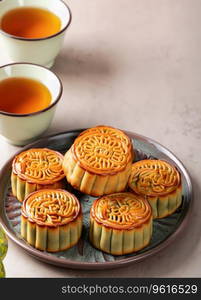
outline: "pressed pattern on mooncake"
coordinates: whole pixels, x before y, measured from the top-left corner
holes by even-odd
[[[98,126],[84,131],[76,138],[73,144],[64,157],[63,169],[68,182],[75,188],[84,193],[94,196],[100,196],[111,193],[123,191],[126,187],[131,170],[131,167],[134,156],[133,146],[129,137],[123,132],[121,130],[106,126]]]
[[[23,201],[26,196],[33,192],[37,190],[48,188],[64,188],[64,180],[65,175],[62,168],[63,160],[63,156],[61,153],[45,148],[33,148],[25,151],[16,156],[13,161],[12,168],[11,180],[12,190],[13,195],[20,201]]]
[[[169,163],[165,161],[161,160],[143,160],[133,164],[131,174],[129,180],[129,187],[134,193],[146,198],[149,202],[152,207],[153,215],[154,218],[162,218],[174,213],[177,208],[181,205],[182,199],[182,190],[181,177],[179,171],[173,166]]]
[[[64,190],[58,189],[47,189],[43,190],[37,191],[28,196],[23,202],[21,220],[21,236],[31,245],[40,250],[45,250],[49,252],[56,252],[68,249],[76,244],[81,236],[82,228],[82,213],[80,203],[74,195]]]
[[[105,252],[115,255],[122,255],[138,251],[149,244],[152,234],[152,211],[148,202],[139,196],[135,195],[132,193],[127,192],[125,193],[117,193],[104,196],[94,201],[90,213],[90,240],[93,246]]]

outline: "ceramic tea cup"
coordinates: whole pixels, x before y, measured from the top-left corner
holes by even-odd
[[[0,135],[2,135],[6,141],[12,144],[20,146],[25,145],[33,141],[43,133],[47,130],[52,120],[58,103],[62,95],[63,89],[61,81],[57,76],[57,75],[48,69],[42,66],[34,64],[22,63],[13,63],[0,67],[0,81],[13,77],[19,77],[32,79],[36,80],[40,82],[47,87],[50,93],[52,99],[50,105],[42,110],[35,112],[27,114],[18,114],[6,112],[0,110]]]
[[[42,38],[25,38],[13,35],[6,32],[0,29],[0,48],[4,49],[8,54],[13,62],[19,62],[21,61],[31,63],[39,64],[45,66],[49,68],[53,66],[56,57],[61,49],[64,38],[66,31],[69,26],[71,22],[71,12],[68,6],[61,0],[2,0],[0,3],[0,23],[3,16],[10,11],[17,8],[24,8],[28,7],[39,8],[48,10],[58,16],[61,22],[61,29],[56,34],[52,35]]]

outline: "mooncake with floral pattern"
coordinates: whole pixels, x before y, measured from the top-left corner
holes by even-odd
[[[23,201],[21,219],[21,235],[28,243],[37,249],[49,252],[56,252],[65,250],[75,245],[78,241],[81,235],[82,229],[82,212],[80,204],[77,198],[73,194],[61,189],[44,189],[32,193]]]
[[[63,155],[56,151],[50,149],[44,148],[33,148],[20,153],[14,159],[12,165],[11,183],[13,195],[20,201],[22,202],[26,196],[33,192],[37,190],[49,188],[63,188],[65,175],[62,168],[63,160]]]
[[[181,177],[179,171],[174,166],[167,162],[163,160],[148,160],[139,161],[133,164],[131,174],[129,180],[129,187],[135,194],[140,195],[148,200],[152,208],[154,218],[163,218],[170,215],[175,212],[177,208],[181,205],[182,201],[182,190]]]
[[[107,126],[98,126],[84,131],[76,138],[73,144],[64,157],[63,167],[67,180],[73,187],[86,194],[94,196],[101,196],[101,195],[124,191],[128,181],[134,156],[133,146],[131,140],[123,131]]]
[[[123,255],[141,250],[149,244],[152,234],[152,211],[148,201],[139,196],[128,192],[116,193],[104,196],[95,200],[91,208],[90,215],[90,240],[93,246],[107,253],[114,255]]]

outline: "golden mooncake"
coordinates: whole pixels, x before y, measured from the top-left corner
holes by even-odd
[[[133,164],[131,174],[129,180],[129,187],[133,192],[146,198],[149,202],[152,207],[153,215],[154,218],[163,218],[175,212],[176,209],[181,205],[182,199],[182,192],[181,177],[179,171],[173,166],[169,163],[165,161],[161,160],[143,160],[137,162]]]
[[[33,148],[25,151],[16,156],[13,161],[12,168],[11,180],[12,192],[17,199],[22,202],[27,195],[37,190],[48,188],[63,188],[64,184],[63,180],[65,176],[62,168],[63,160],[63,156],[61,153],[45,148]]]
[[[84,131],[76,138],[73,144],[64,157],[63,167],[67,180],[73,187],[86,194],[94,196],[99,196],[116,192],[120,192],[125,189],[131,170],[132,163],[134,155],[133,147],[130,138],[120,130],[111,127],[103,126],[98,126]]]
[[[152,234],[152,211],[148,202],[141,197],[132,193],[127,192],[123,193],[116,193],[104,196],[94,201],[90,213],[90,232],[89,237],[93,246],[107,253],[115,255],[122,255],[138,251],[149,244]]]
[[[80,203],[74,195],[64,190],[58,189],[44,189],[32,193],[23,201],[21,219],[21,236],[31,245],[40,250],[51,252],[56,252],[65,250],[75,245],[78,241],[81,235],[82,229],[82,213]]]

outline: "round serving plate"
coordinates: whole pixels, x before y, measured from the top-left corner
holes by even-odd
[[[106,269],[115,268],[128,265],[140,261],[157,253],[172,243],[182,230],[189,219],[191,206],[193,197],[192,192],[192,185],[190,177],[187,171],[183,165],[175,155],[163,146],[149,138],[139,135],[135,133],[127,132],[133,142],[135,151],[135,161],[148,158],[163,159],[170,162],[177,167],[180,172],[182,177],[183,197],[182,205],[175,213],[168,217],[154,221],[153,230],[153,235],[150,244],[142,250],[132,254],[121,256],[112,256],[96,249],[89,243],[88,235],[89,225],[89,214],[90,208],[95,198],[78,192],[71,187],[67,185],[66,188],[77,196],[81,203],[84,216],[84,222],[82,236],[77,245],[66,251],[59,252],[54,254],[38,250],[31,246],[22,239],[20,235],[20,215],[21,203],[11,194],[10,179],[13,156],[8,160],[2,169],[0,177],[0,222],[3,228],[11,240],[12,240],[31,255],[38,259],[48,263],[64,267],[76,269]],[[80,129],[61,133],[40,139],[40,140],[28,145],[20,150],[17,154],[29,148],[41,148],[45,147],[65,153],[70,147],[77,135],[85,129]]]

